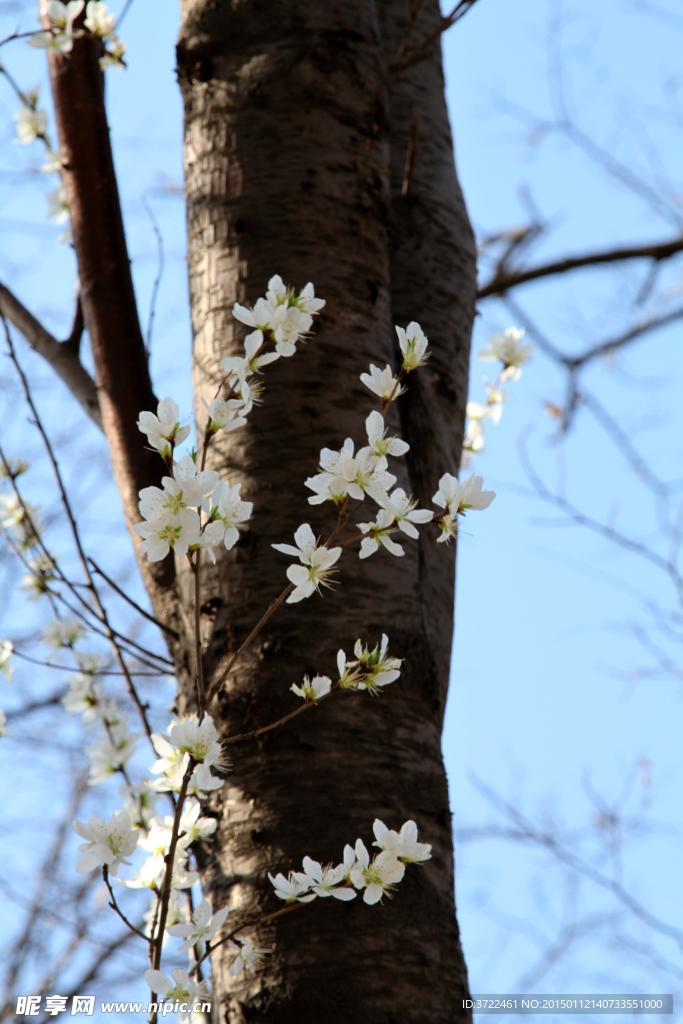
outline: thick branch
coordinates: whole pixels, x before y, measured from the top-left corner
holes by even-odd
[[[113,468],[129,528],[139,521],[138,494],[142,488],[159,483],[162,467],[158,456],[148,450],[136,425],[140,411],[154,409],[156,402],[148,370],[147,356],[138,316],[104,101],[104,78],[99,66],[100,42],[86,35],[76,39],[70,55],[49,55],[51,82],[64,169],[63,173],[81,285],[81,300],[94,360],[103,427],[108,441]],[[160,600],[174,584],[174,562],[169,558],[154,567],[144,559],[140,566],[152,599]],[[137,549],[141,539],[133,533]]]
[[[49,333],[9,290],[6,286],[0,284],[0,311],[26,339],[32,348],[46,360],[66,385],[91,419],[101,430],[103,429],[96,384],[79,361],[77,348],[68,342],[60,342]]]
[[[683,237],[665,243],[634,246],[581,255],[518,271],[498,270],[490,281],[479,289],[478,294],[479,299],[502,294],[514,287],[529,281],[566,272],[588,266],[618,262],[630,259],[649,258],[656,262],[669,258],[679,252],[683,251]]]

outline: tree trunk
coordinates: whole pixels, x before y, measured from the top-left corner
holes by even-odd
[[[235,300],[253,304],[274,272],[298,288],[311,279],[327,304],[307,346],[266,368],[264,404],[250,415],[249,426],[218,440],[208,462],[255,503],[250,527],[232,553],[201,572],[207,671],[215,674],[285,584],[288,559],[272,550],[304,521],[325,537],[337,520],[331,505],[309,507],[303,480],[316,471],[320,447],[338,448],[351,435],[359,448],[365,441],[364,419],[377,404],[358,379],[371,362],[383,366],[394,356],[394,324],[418,318],[431,338],[432,362],[409,378],[402,414],[389,423],[412,443],[410,459],[391,462],[402,486],[428,504],[442,472],[457,470],[461,439],[474,289],[474,249],[455,173],[438,55],[390,86],[386,67],[406,24],[407,0],[342,0],[249,0],[239,3],[185,0],[177,61],[185,105],[185,159],[196,413],[204,423],[202,399],[211,400],[223,376],[219,359],[241,351],[244,330],[229,314]],[[336,593],[281,607],[243,659],[212,709],[222,735],[233,735],[270,722],[298,706],[288,687],[306,673],[334,675],[337,648],[350,652],[357,637],[374,644],[386,630],[393,653],[406,659],[402,677],[379,698],[346,692],[260,740],[232,745],[233,771],[211,802],[220,822],[213,845],[201,855],[203,885],[215,904],[231,903],[235,919],[279,909],[265,871],[300,869],[302,856],[338,863],[345,843],[361,837],[369,847],[376,815],[393,829],[413,817],[434,859],[408,870],[394,899],[377,906],[320,899],[249,937],[273,950],[256,978],[229,979],[225,947],[213,957],[213,974],[222,1020],[313,1024],[357,1021],[443,1024],[468,1017],[461,1008],[467,985],[454,910],[451,823],[440,745],[452,628],[454,551],[435,546],[436,530],[428,528],[420,545],[407,541],[402,560],[383,550],[361,563],[354,548],[344,551]],[[400,198],[407,143],[415,117],[420,121],[412,185]],[[179,564],[182,591],[189,604],[189,580]],[[193,707],[194,695],[188,685],[181,702]],[[375,518],[370,500],[360,519]]]

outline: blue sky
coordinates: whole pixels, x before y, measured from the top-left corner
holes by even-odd
[[[678,868],[680,813],[680,683],[667,679],[630,681],[623,676],[649,661],[633,634],[648,621],[647,601],[674,607],[676,594],[658,569],[567,520],[561,512],[535,498],[520,458],[521,448],[551,489],[562,486],[577,508],[662,551],[652,499],[585,411],[564,444],[557,444],[543,402],[563,403],[564,377],[538,351],[518,382],[510,384],[511,399],[474,467],[499,494],[489,511],[469,515],[460,541],[453,679],[444,742],[458,842],[458,912],[474,991],[510,992],[573,919],[583,922],[582,938],[537,983],[537,991],[672,991],[667,973],[652,966],[653,956],[679,963],[674,945],[627,915],[604,927],[586,917],[615,914],[615,901],[588,881],[578,888],[535,847],[493,838],[470,841],[473,827],[502,821],[468,780],[473,774],[545,827],[566,827],[594,864],[613,870],[595,845],[595,807],[587,797],[587,775],[609,803],[633,772],[623,870],[624,885],[654,913],[675,923],[683,910]],[[679,55],[682,37],[673,0],[650,6],[633,0],[565,0],[481,0],[444,40],[447,86],[459,172],[472,219],[480,235],[527,222],[528,195],[552,227],[533,253],[533,260],[642,240],[667,239],[679,231],[675,177],[681,125]],[[177,11],[164,0],[135,0],[120,33],[129,44],[129,69],[107,74],[109,110],[140,310],[146,315],[157,265],[156,241],[140,197],[146,196],[165,236],[166,268],[159,295],[152,363],[155,386],[189,411],[189,326],[184,251],[180,98],[173,72]],[[46,217],[47,176],[39,173],[40,151],[11,145],[14,99],[6,87],[0,93],[4,160],[0,169],[0,275],[59,336],[68,332],[75,271],[72,255]],[[681,459],[680,326],[673,325],[634,347],[616,361],[592,366],[585,381],[639,448],[648,466],[665,479],[678,477]],[[631,323],[645,267],[590,272],[524,287],[516,299],[554,342],[570,352],[619,333]],[[97,462],[98,438],[78,435],[86,453],[68,475],[75,490],[89,499],[83,526],[93,539],[110,513]],[[30,354],[23,355],[67,453],[79,417],[64,410],[61,388]],[[621,179],[548,124],[557,117],[560,80],[569,111],[588,139],[627,172]],[[42,55],[18,43],[3,53],[9,69],[27,87],[45,79]],[[491,333],[516,321],[499,301],[481,303],[472,351],[482,348]],[[631,174],[672,199],[668,206],[645,200],[627,183]],[[2,629],[27,632],[26,615],[5,603]],[[7,418],[4,442],[16,448],[26,438],[25,423]],[[663,270],[659,285],[680,295],[680,262]],[[101,557],[113,567],[125,553],[125,537],[108,545]],[[486,364],[472,364],[471,398],[481,398]],[[17,13],[2,17],[3,35],[15,28]],[[14,393],[2,382],[6,403]]]

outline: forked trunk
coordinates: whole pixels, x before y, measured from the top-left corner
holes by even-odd
[[[287,557],[271,550],[305,521],[325,538],[337,520],[332,505],[308,506],[304,478],[315,473],[321,447],[339,448],[348,435],[363,445],[365,417],[377,405],[358,377],[372,362],[382,367],[395,356],[394,324],[418,319],[431,340],[432,362],[409,378],[403,408],[388,423],[413,445],[408,460],[391,461],[401,485],[428,505],[442,472],[457,470],[462,432],[474,290],[474,249],[455,173],[439,53],[390,85],[387,68],[408,24],[409,0],[184,0],[178,64],[185,106],[185,161],[196,412],[200,421],[223,376],[219,359],[240,352],[245,330],[229,313],[235,300],[253,304],[274,272],[299,288],[311,279],[327,304],[307,346],[266,368],[264,404],[251,415],[247,427],[218,440],[208,462],[255,503],[250,528],[231,554],[202,569],[207,670],[214,673],[286,584]],[[402,560],[383,550],[366,562],[347,549],[341,560],[337,591],[280,608],[259,637],[212,709],[224,737],[269,723],[297,706],[289,687],[306,673],[334,675],[337,648],[350,654],[356,637],[375,644],[386,630],[393,653],[406,659],[402,676],[379,698],[345,692],[266,737],[231,746],[234,769],[211,802],[220,824],[201,868],[205,892],[216,905],[229,902],[236,916],[279,909],[265,872],[300,868],[303,855],[337,864],[346,842],[371,841],[375,816],[394,829],[414,817],[434,859],[408,871],[394,899],[377,906],[319,899],[252,936],[273,952],[258,975],[229,980],[226,948],[215,955],[213,970],[221,1020],[339,1024],[351,1021],[444,1024],[468,1017],[461,1008],[467,985],[454,910],[451,823],[441,745],[452,627],[454,556],[427,527],[421,543],[406,541]],[[408,143],[417,121],[417,146],[407,195],[401,198]],[[423,15],[425,32],[438,14],[437,0],[428,0]],[[375,518],[370,500],[360,520]],[[180,590],[190,599],[186,576]]]

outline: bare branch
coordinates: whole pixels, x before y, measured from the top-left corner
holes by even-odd
[[[72,343],[73,333],[69,340],[61,343],[48,332],[39,322],[4,285],[0,284],[0,311],[26,339],[31,347],[46,360],[66,385],[91,419],[101,431],[103,428],[96,384],[79,361],[77,347]]]
[[[179,638],[179,632],[164,624],[140,606],[121,589],[95,562],[90,556],[89,561],[96,573],[102,576],[109,586],[125,600],[140,614],[152,622],[159,628],[175,638]]]
[[[588,266],[601,265],[633,259],[649,258],[656,264],[675,255],[683,250],[683,238],[678,238],[665,243],[652,243],[640,246],[633,246],[589,253],[552,262],[527,269],[511,270],[500,268],[489,281],[478,290],[478,298],[482,299],[494,295],[501,295],[518,285],[545,277],[565,273]]]
[[[393,81],[407,70],[422,61],[430,58],[434,47],[440,39],[441,35],[464,16],[477,0],[460,0],[449,14],[441,17],[439,24],[419,45],[407,49],[407,44],[414,31],[417,15],[415,16],[406,36],[400,47],[396,58],[389,67],[389,80]]]

